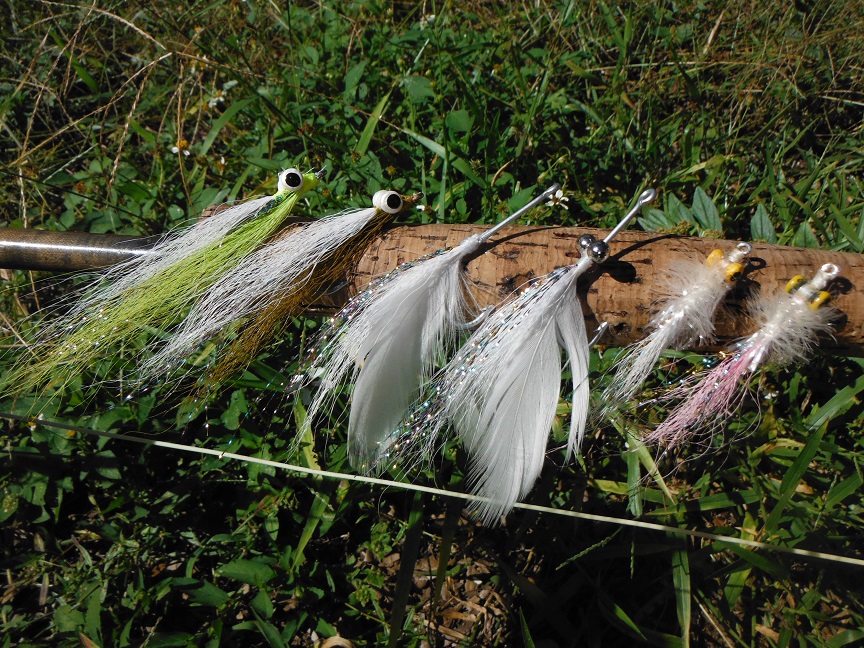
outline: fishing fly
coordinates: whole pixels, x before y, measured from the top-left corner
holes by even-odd
[[[381,190],[372,197],[372,207],[348,210],[319,219],[290,230],[256,251],[213,284],[197,303],[165,345],[142,366],[143,378],[153,378],[165,372],[191,353],[203,342],[239,323],[240,331],[203,379],[203,391],[213,390],[232,374],[243,369],[276,334],[282,322],[298,313],[333,284],[344,279],[371,242],[379,236],[384,227],[423,198],[421,193],[405,197],[394,191]]]
[[[26,390],[59,378],[61,385],[90,367],[105,351],[143,331],[167,327],[177,322],[193,302],[216,281],[279,230],[300,198],[318,185],[322,173],[304,173],[292,168],[279,173],[276,194],[228,207],[185,228],[168,234],[159,241],[150,253],[112,266],[95,282],[73,306],[68,314],[50,323],[31,347],[31,359],[6,375],[0,391],[7,394]]]
[[[420,395],[422,386],[428,382],[441,358],[450,352],[477,312],[468,297],[465,267],[468,260],[499,231],[554,194],[560,188],[557,183],[488,231],[470,236],[452,249],[444,249],[406,264],[375,280],[325,325],[311,346],[309,367],[297,377],[292,388],[298,389],[316,380],[321,380],[307,411],[310,419],[332,402],[333,395],[341,384],[353,382],[348,428],[348,448],[350,461],[358,470],[370,470],[379,451],[381,443],[399,423],[408,408]]]
[[[830,333],[836,310],[824,306],[832,295],[824,289],[841,271],[837,265],[829,263],[822,266],[810,281],[800,274],[790,280],[784,290],[751,301],[749,308],[752,317],[758,325],[757,331],[737,344],[723,360],[703,376],[695,387],[685,385],[676,389],[674,395],[681,394],[685,397],[659,426],[645,437],[645,442],[671,448],[689,440],[700,431],[717,429],[736,409],[746,393],[753,375],[759,368],[769,363],[780,367],[804,359],[823,334]]]
[[[379,464],[395,463],[416,453],[430,454],[448,421],[472,459],[469,480],[472,492],[484,498],[473,507],[485,523],[494,523],[511,510],[515,502],[529,492],[538,477],[544,461],[546,444],[558,404],[562,370],[561,349],[565,351],[572,373],[572,410],[566,457],[578,452],[585,430],[589,396],[588,377],[589,344],[577,291],[577,281],[588,269],[608,259],[609,244],[644,206],[655,200],[656,192],[652,188],[641,193],[634,207],[602,241],[590,235],[580,236],[581,259],[575,264],[558,269],[534,282],[519,295],[508,300],[484,321],[432,383],[427,399],[415,407],[405,422],[381,446]]]
[[[689,348],[697,344],[704,344],[714,339],[714,314],[724,297],[743,274],[751,246],[747,243],[741,242],[728,252],[718,249],[713,250],[703,262],[686,261],[669,270],[661,299],[662,306],[649,322],[650,334],[642,340],[627,347],[621,357],[616,361],[614,378],[603,392],[600,401],[604,404],[603,411],[607,412],[631,400],[642,386],[664,350]]]

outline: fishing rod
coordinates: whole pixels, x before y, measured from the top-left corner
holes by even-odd
[[[92,270],[105,267],[140,256],[146,255],[158,240],[159,236],[145,237],[125,235],[98,234],[70,231],[53,231],[7,227],[0,229],[0,268],[15,270],[67,272]]]

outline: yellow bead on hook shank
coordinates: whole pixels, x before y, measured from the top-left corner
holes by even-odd
[[[715,249],[707,256],[706,263],[707,267],[712,267],[724,258],[724,252],[720,249]]]
[[[819,291],[814,298],[810,301],[809,305],[811,309],[816,310],[830,300],[832,297],[831,293],[827,291]]]
[[[797,275],[790,279],[785,288],[785,292],[790,294],[796,291],[800,288],[806,283],[807,283],[807,279],[802,275]]]
[[[730,263],[725,270],[725,278],[727,282],[731,284],[736,282],[743,275],[744,269],[743,264],[739,263]]]

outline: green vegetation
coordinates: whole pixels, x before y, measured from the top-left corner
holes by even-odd
[[[429,209],[409,216],[419,221],[492,222],[551,181],[565,183],[567,209],[537,210],[532,223],[612,225],[641,186],[657,186],[663,203],[640,220],[644,228],[864,252],[864,93],[864,9],[846,2],[676,3],[535,2],[391,3],[155,0],[149,3],[5,0],[0,43],[0,207],[8,226],[154,235],[193,217],[210,204],[274,191],[276,172],[286,166],[329,168],[325,189],[306,195],[309,214],[364,204],[377,188],[426,192]],[[484,529],[462,515],[460,501],[335,480],[303,477],[263,466],[171,452],[34,424],[3,425],[0,481],[3,587],[0,597],[0,646],[303,646],[338,634],[361,646],[480,645],[845,646],[864,639],[860,568],[518,510],[503,529]],[[826,355],[795,371],[767,373],[732,425],[722,449],[696,448],[660,465],[664,479],[649,477],[650,458],[628,434],[664,415],[660,406],[647,406],[636,418],[595,430],[580,465],[561,466],[564,452],[554,450],[531,502],[846,555],[861,555],[864,361]],[[68,384],[59,399],[33,393],[0,405],[2,411],[43,409],[44,418],[347,472],[342,413],[317,423],[299,457],[288,449],[304,418],[302,406],[284,402],[274,388],[319,322],[306,318],[286,325],[282,340],[188,425],[177,427],[177,399],[100,383],[120,374],[127,354],[115,350]],[[37,320],[27,315],[58,300],[70,285],[16,271],[3,276],[2,331],[9,347],[31,337]],[[467,460],[455,445],[411,480],[459,490]],[[650,390],[699,364],[699,356],[677,353],[657,374]],[[592,362],[599,381],[615,353],[595,353]]]

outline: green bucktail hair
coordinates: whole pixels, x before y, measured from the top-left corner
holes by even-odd
[[[0,397],[24,392],[37,387],[63,387],[75,376],[97,363],[104,353],[115,353],[118,346],[142,332],[168,328],[177,323],[192,304],[217,280],[279,231],[301,197],[319,184],[319,178],[313,173],[302,174],[294,168],[280,173],[276,195],[228,208],[202,220],[177,235],[164,238],[144,260],[142,268],[133,263],[117,272],[108,271],[109,283],[89,291],[72,310],[70,314],[50,324],[37,342],[28,348],[30,357],[5,376],[0,387]],[[234,226],[201,244],[195,241],[196,231],[211,232],[226,220]]]

